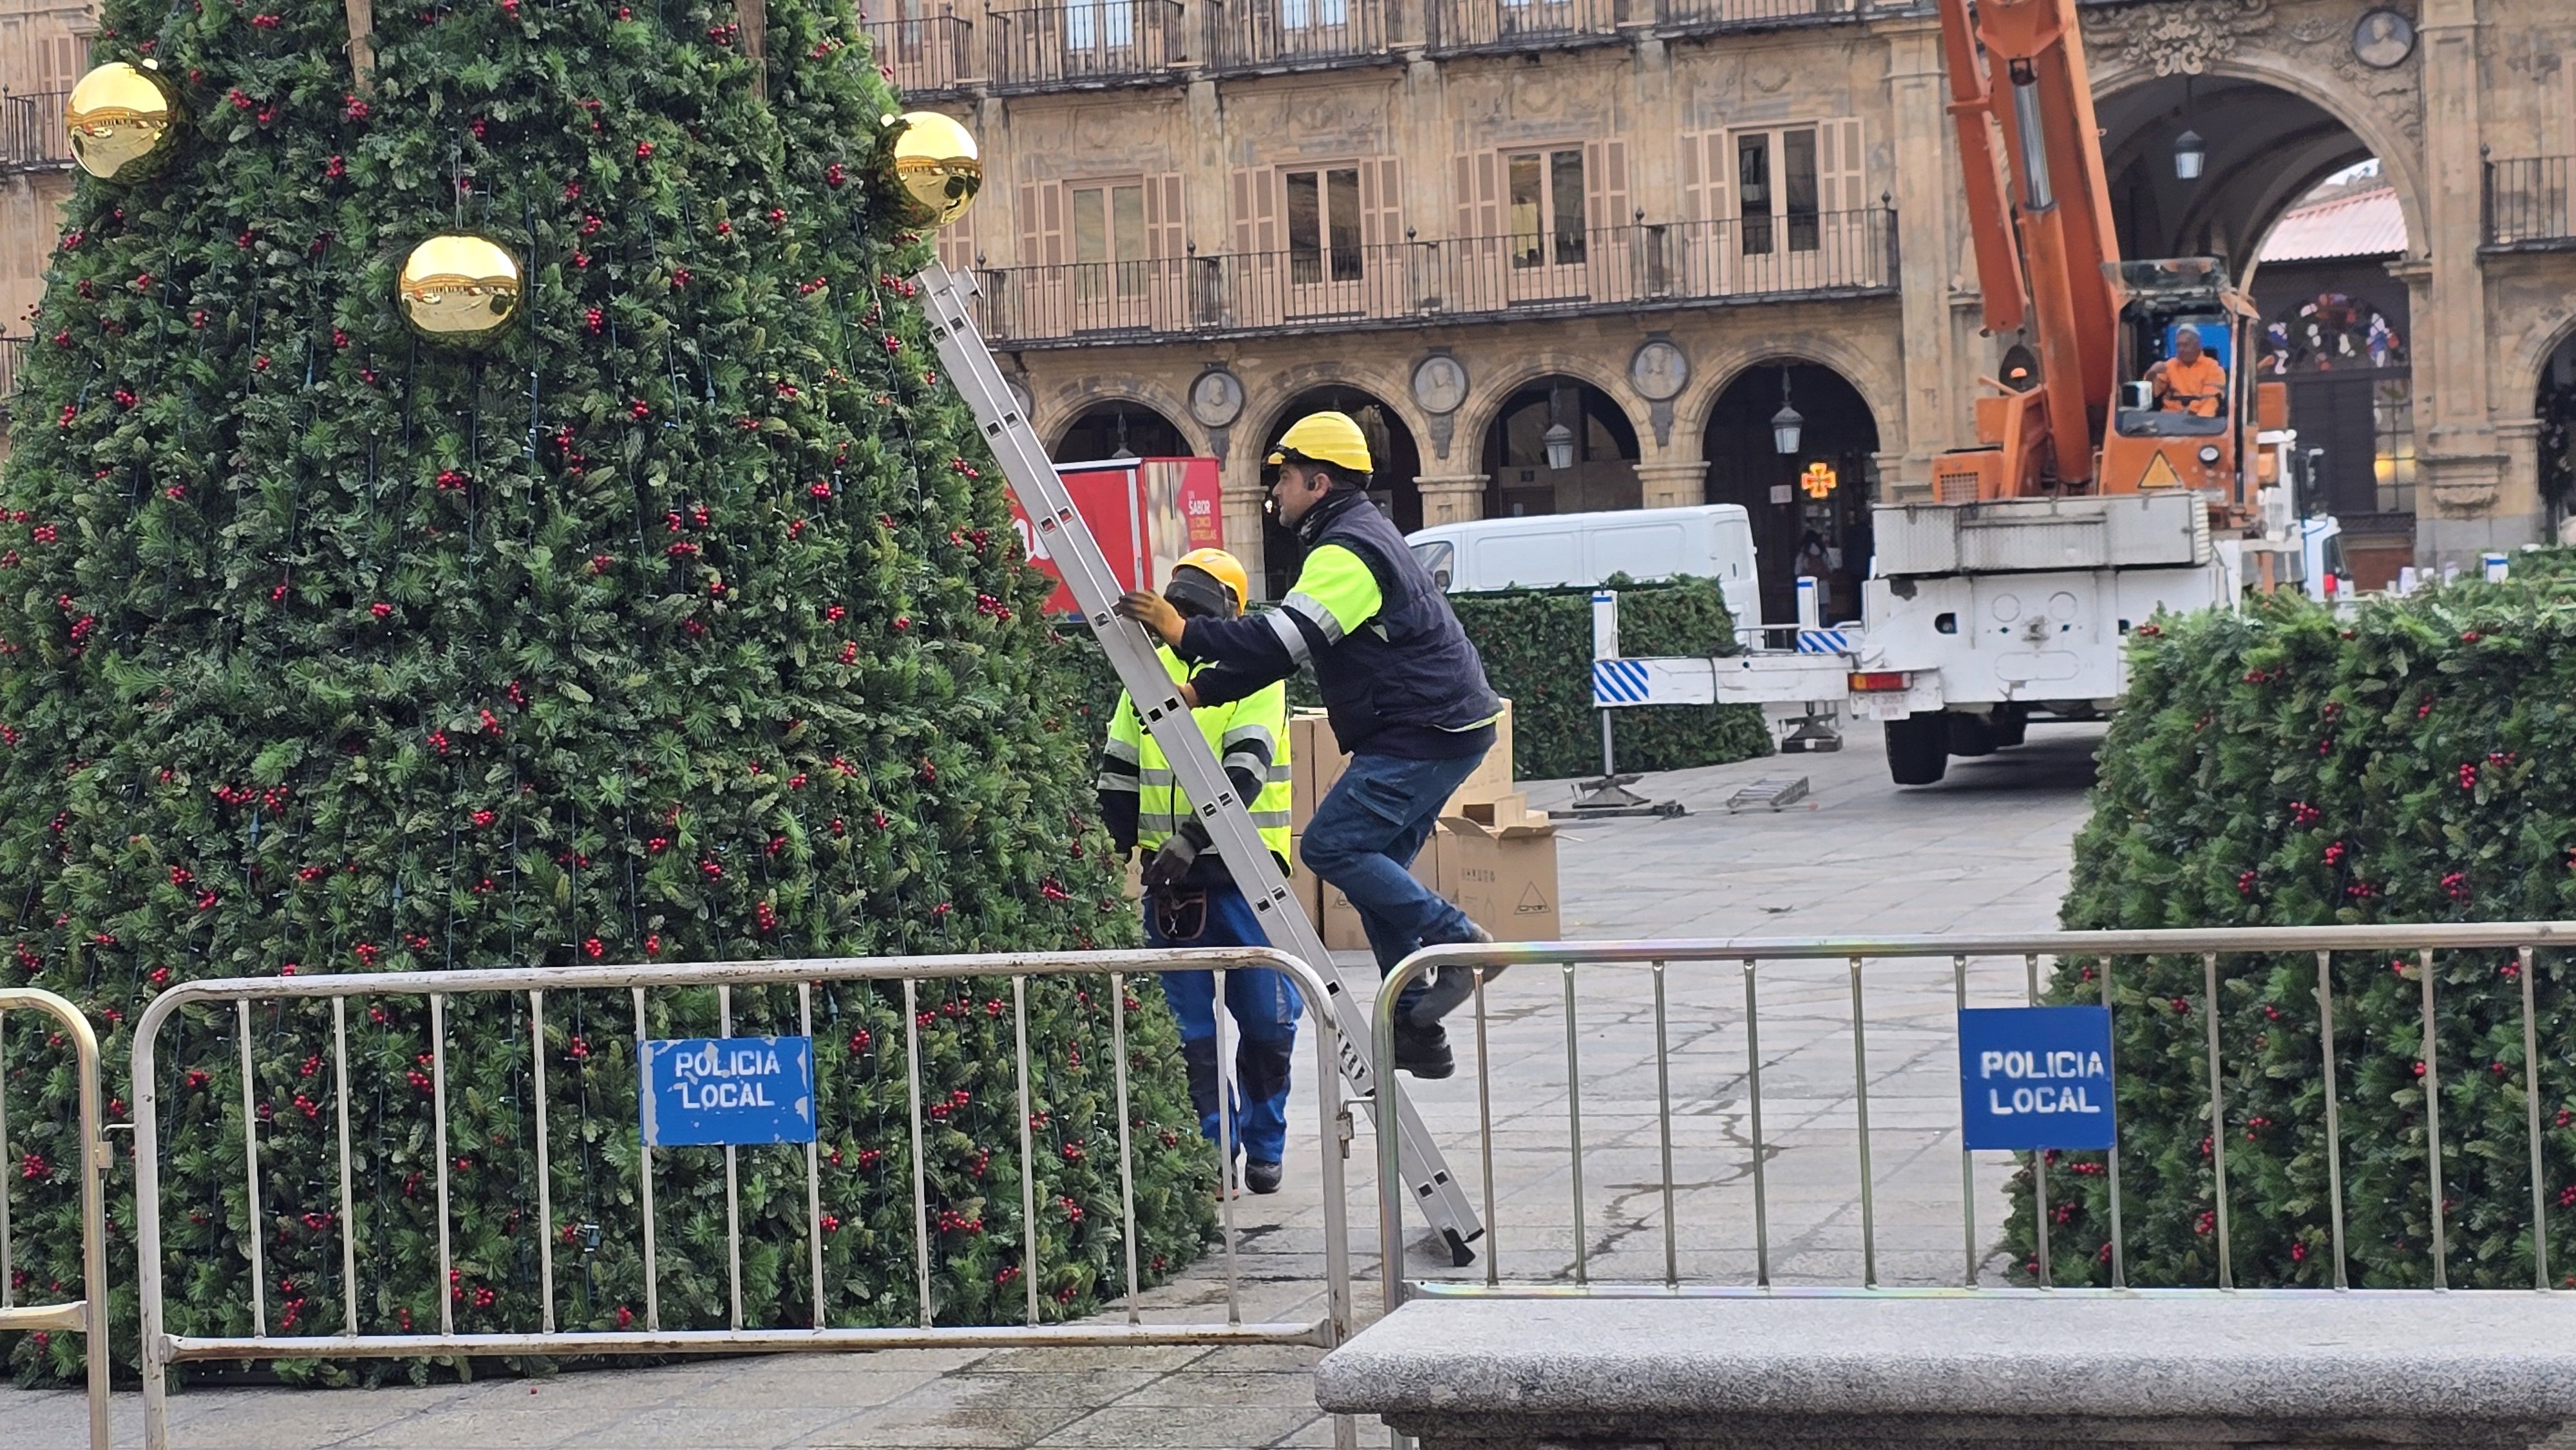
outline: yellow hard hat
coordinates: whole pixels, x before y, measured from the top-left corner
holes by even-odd
[[[1219,548],[1202,548],[1190,552],[1177,561],[1175,569],[1190,568],[1206,573],[1232,592],[1232,613],[1241,614],[1248,597],[1248,574],[1243,564],[1231,553]]]
[[[1286,431],[1265,461],[1274,466],[1295,459],[1325,463],[1365,476],[1373,467],[1366,437],[1356,421],[1340,411],[1323,411],[1302,417]]]

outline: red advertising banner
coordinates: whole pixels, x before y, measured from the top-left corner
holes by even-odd
[[[1079,513],[1123,588],[1162,588],[1179,558],[1196,548],[1224,546],[1217,461],[1210,458],[1154,458],[1060,465],[1058,469]],[[1013,516],[1025,552],[1038,568],[1061,581],[1061,576],[1014,497]],[[1060,583],[1046,606],[1050,613],[1071,613],[1077,609],[1069,590]]]

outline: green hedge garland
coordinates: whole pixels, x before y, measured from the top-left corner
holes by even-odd
[[[2347,617],[2278,596],[2246,611],[2160,619],[2134,639],[2132,691],[2104,745],[2092,819],[2079,836],[2063,924],[2078,929],[2566,919],[2576,915],[2576,578],[2563,556],[2521,556],[2510,584],[2466,582],[2365,605]],[[2206,1286],[2216,1281],[2214,1134],[2226,1140],[2232,1261],[2237,1284],[2325,1286],[2333,1282],[2315,959],[2224,960],[2218,1006],[2226,1119],[2208,1121],[2207,1004],[2199,959],[2119,962],[2113,979],[2127,1265],[2133,1284]],[[2518,969],[2511,952],[2457,952],[2434,958],[2448,1280],[2453,1286],[2530,1287],[2532,1212]],[[2344,954],[2334,961],[2335,1038],[2350,1280],[2356,1286],[2429,1286],[2432,1278],[2420,968],[2412,956]],[[2576,1017],[2564,953],[2543,952],[2535,967],[2545,1195],[2557,1227],[2553,1279],[2576,1264],[2576,1066],[2565,1051]],[[2101,1154],[2052,1155],[2052,1267],[2058,1283],[2108,1282],[2107,1185]],[[2056,1000],[2098,1001],[2095,963],[2067,962],[2055,982]],[[2008,1242],[2033,1270],[2027,1169]]]
[[[475,0],[380,16],[373,88],[353,90],[337,0],[181,6],[110,0],[97,58],[157,60],[188,108],[174,156],[141,184],[77,188],[43,305],[0,505],[0,973],[74,996],[105,1037],[119,1118],[134,1016],[166,984],[207,976],[1080,947],[1135,940],[1091,802],[1092,725],[1066,709],[1079,666],[1038,614],[1046,585],[1017,557],[999,478],[936,365],[907,275],[930,251],[893,218],[879,116],[897,105],[843,0],[769,0],[764,104],[730,6]],[[525,1004],[457,998],[446,1037],[456,1275],[438,1282],[426,1008],[419,998],[359,999],[348,1011],[357,1222],[340,1221],[328,1008],[260,1006],[252,1016],[261,1213],[253,1224],[239,1172],[243,1109],[229,1012],[186,1012],[162,1038],[166,1250],[174,1331],[248,1330],[247,1235],[261,1237],[271,1329],[337,1333],[348,1292],[368,1333],[433,1326],[443,1297],[461,1330],[536,1327],[538,1236],[557,1240],[558,1319],[580,1329],[641,1318],[631,1004],[615,993],[549,999],[546,1041],[555,1222],[538,1222]],[[1049,1317],[1085,1313],[1123,1272],[1108,1002],[1097,978],[1032,988],[1042,1263],[1022,1265],[1007,985],[933,984],[920,997],[938,1318],[1015,1320],[1033,1270]],[[854,986],[817,994],[829,1318],[848,1325],[917,1317],[901,995]],[[9,1016],[7,1161],[21,1302],[78,1290],[70,1077],[30,1013]],[[1142,1265],[1157,1279],[1197,1254],[1212,1215],[1213,1158],[1195,1136],[1170,1021],[1146,982],[1130,1017]],[[392,309],[394,269],[418,240],[462,224],[507,242],[530,277],[522,330],[481,360],[415,342]],[[657,1183],[665,1325],[727,1321],[721,1151],[664,1153]],[[803,1154],[768,1148],[743,1155],[744,1313],[751,1324],[808,1322]],[[134,1344],[132,1164],[117,1164],[112,1245],[120,1354]],[[10,1335],[0,1353],[26,1382],[78,1373],[78,1336]],[[712,991],[656,995],[650,1033],[714,1033]],[[792,989],[736,992],[736,1031],[796,1030]],[[340,1282],[340,1233],[357,1234],[358,1283]]]

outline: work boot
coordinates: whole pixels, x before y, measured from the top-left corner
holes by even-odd
[[[1413,1025],[1426,1026],[1434,1025],[1473,996],[1477,969],[1463,966],[1446,966],[1438,969],[1428,982],[1422,995],[1406,1013],[1404,1020]],[[1491,945],[1494,939],[1488,931],[1471,921],[1467,923],[1467,935],[1457,942],[1436,944]],[[1483,968],[1487,982],[1498,978],[1504,969],[1497,964]]]
[[[1395,1034],[1395,1069],[1409,1073],[1419,1079],[1446,1079],[1455,1072],[1454,1059],[1443,1028],[1435,1021],[1424,1027],[1399,1020]]]
[[[1283,1165],[1277,1162],[1265,1162],[1247,1159],[1243,1168],[1243,1185],[1251,1194],[1268,1195],[1277,1193],[1282,1185]]]

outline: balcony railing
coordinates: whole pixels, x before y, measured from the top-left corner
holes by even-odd
[[[1057,5],[988,12],[988,81],[995,92],[1122,84],[1159,79],[1188,58],[1183,37],[1184,5],[1178,0],[1069,0]]]
[[[33,340],[29,337],[0,336],[0,434],[5,434],[7,421],[15,410],[24,364]]]
[[[1644,224],[1576,231],[1310,250],[994,269],[979,272],[981,324],[989,338],[1017,343],[1366,329],[1454,321],[1891,291],[1898,273],[1893,212],[1874,210],[1700,223]]]
[[[68,166],[72,159],[64,122],[65,90],[0,96],[0,167],[15,169],[36,169]]]
[[[1678,32],[1704,32],[1763,28],[1810,22],[1856,19],[1864,9],[1887,9],[1888,0],[1655,0],[1657,25],[1664,30]]]
[[[2484,204],[2487,245],[2499,247],[2563,247],[2576,245],[2576,209],[2571,208],[2571,164],[2576,158],[2561,156],[2488,161],[2485,168]]]
[[[1547,48],[1615,37],[1628,3],[1649,8],[1656,0],[1429,0],[1427,7],[1428,43],[1433,53],[1484,50]]]
[[[1227,0],[1210,8],[1209,63],[1218,72],[1316,68],[1389,57],[1385,0]]]
[[[891,73],[894,84],[908,96],[925,97],[954,92],[976,76],[977,68],[971,46],[971,23],[944,8],[940,15],[865,22],[877,63]]]

